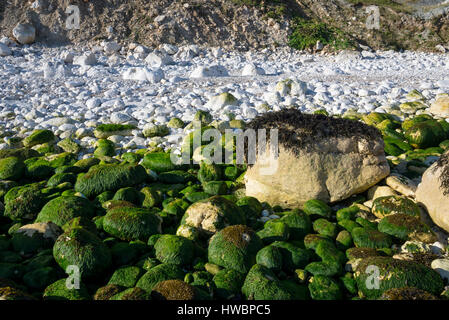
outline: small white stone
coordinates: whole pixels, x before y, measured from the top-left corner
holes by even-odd
[[[438,272],[443,279],[449,280],[449,260],[447,259],[435,259],[437,260],[433,260],[431,264],[431,268]]]
[[[0,43],[0,56],[8,56],[12,54],[12,51],[11,50],[6,44]]]
[[[34,42],[35,40],[36,32],[34,27],[30,24],[25,24],[19,23],[13,30],[13,35],[16,40],[21,44],[30,44]]]
[[[103,47],[104,51],[107,55],[111,55],[119,51],[120,51],[121,47],[118,43],[114,41],[109,41],[111,42],[106,42]]]

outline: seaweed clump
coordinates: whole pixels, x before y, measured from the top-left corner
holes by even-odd
[[[381,132],[376,128],[355,120],[327,116],[322,114],[306,114],[294,109],[288,109],[275,112],[271,112],[258,116],[248,123],[247,128],[255,130],[262,129],[266,129],[267,136],[266,141],[269,141],[269,129],[278,129],[278,142],[298,155],[300,150],[306,149],[316,144],[317,141],[333,137],[353,138],[358,140],[365,139],[370,141],[375,140],[382,140]],[[245,144],[245,148],[249,147]]]
[[[440,187],[443,191],[443,195],[446,196],[449,194],[449,153],[445,151],[445,153],[441,155],[441,156],[436,163],[435,168],[434,166],[433,171],[434,173],[436,169],[441,168],[441,173],[439,177],[440,185]]]

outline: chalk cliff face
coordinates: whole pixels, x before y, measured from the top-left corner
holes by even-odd
[[[340,29],[356,42],[369,46],[375,49],[384,48],[400,49],[443,50],[449,41],[449,32],[448,5],[443,5],[444,1],[387,1],[376,9],[368,9],[372,1],[338,0],[286,0],[278,1],[248,0],[174,0],[159,0],[155,1],[133,0],[93,1],[87,0],[71,2],[79,8],[79,29],[67,28],[67,21],[71,21],[77,9],[69,8],[66,0],[38,0],[34,1],[1,1],[0,6],[0,34],[11,36],[14,27],[20,22],[30,22],[36,29],[37,40],[52,45],[58,45],[71,42],[76,43],[112,37],[122,41],[126,40],[156,47],[159,43],[183,44],[192,43],[236,49],[263,48],[287,44],[289,36],[294,29],[294,17],[318,20]],[[367,20],[370,26],[379,22],[379,29],[367,28]]]

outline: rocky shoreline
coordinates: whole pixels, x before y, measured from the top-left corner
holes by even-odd
[[[216,48],[162,44],[156,50],[134,43],[125,47],[111,40],[86,48],[48,48],[35,44],[18,45],[5,36],[0,42],[0,122],[3,141],[0,145],[0,300],[145,300],[172,299],[195,300],[226,299],[234,300],[447,299],[449,274],[447,203],[449,136],[448,55],[382,51],[344,51],[334,55],[310,55],[283,48],[243,53]],[[220,135],[214,152],[238,154],[238,141],[221,139],[226,132],[237,134],[260,129],[278,129],[279,162],[269,178],[260,173],[267,160],[260,155],[255,163],[224,162],[210,163],[209,139],[200,140],[208,133]],[[27,28],[18,28],[15,39],[27,44]],[[174,163],[175,156],[188,153],[188,163]]]

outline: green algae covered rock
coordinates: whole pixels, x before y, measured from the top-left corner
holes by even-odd
[[[233,225],[225,228],[214,235],[209,242],[208,253],[209,262],[216,264],[223,267],[246,273],[256,261],[256,253],[263,247],[262,242],[255,232],[247,226],[241,225]]]
[[[180,166],[177,165],[171,160],[170,153],[158,152],[153,152],[145,155],[142,162],[142,166],[155,172],[160,173],[180,169]]]
[[[52,267],[42,267],[28,272],[28,273],[24,274],[23,281],[27,287],[35,290],[39,290],[43,289],[52,283],[58,280],[59,276],[57,271]]]
[[[283,282],[278,279],[274,273],[267,268],[258,264],[255,264],[248,273],[242,287],[242,292],[245,298],[249,300],[303,300],[308,298],[307,288],[294,283],[288,284],[287,282]]]
[[[412,216],[419,217],[420,213],[419,207],[411,200],[407,198],[398,196],[385,196],[376,198],[373,202],[372,212],[379,218],[382,218],[387,215],[392,214],[400,213],[405,214]]]
[[[68,222],[74,218],[78,217],[93,218],[95,213],[94,207],[89,200],[81,197],[75,196],[60,196],[46,203],[36,218],[36,222],[52,222],[61,227]]]
[[[6,158],[9,157],[17,157],[23,160],[34,157],[37,157],[41,154],[35,150],[28,148],[18,148],[16,149],[8,149],[0,150],[0,159]]]
[[[109,140],[105,139],[99,139],[96,143],[96,147],[97,147],[94,152],[94,156],[101,159],[101,157],[102,157],[106,156],[111,157],[115,155],[115,146],[113,142]]]
[[[49,285],[45,290],[43,294],[43,299],[46,300],[90,300],[90,297],[84,284],[80,283],[80,288],[78,289],[75,288],[71,289],[67,288],[67,284],[66,283],[67,279],[61,279]]]
[[[288,240],[290,232],[288,225],[281,221],[275,220],[269,220],[264,224],[264,228],[256,233],[266,245],[275,241],[279,241]]]
[[[20,158],[16,157],[10,157],[6,158],[0,159],[0,179],[3,180],[19,180],[23,175],[25,171],[25,166],[23,162]]]
[[[261,204],[256,198],[248,196],[247,196],[240,198],[236,203],[244,213],[247,218],[259,218],[263,209],[263,208]]]
[[[245,279],[245,275],[239,272],[232,269],[221,269],[218,273],[214,275],[213,279],[216,289],[216,295],[220,298],[225,299],[229,299],[240,293],[243,284]]]
[[[57,143],[57,147],[58,146],[66,152],[77,154],[80,152],[81,148],[73,139],[69,138],[65,138]]]
[[[153,234],[161,233],[161,218],[149,209],[132,207],[128,207],[118,207],[108,210],[103,220],[103,226],[105,231],[113,236],[123,240],[137,240],[139,239],[145,241]]]
[[[164,263],[171,263],[181,265],[188,265],[193,261],[195,248],[192,241],[183,237],[169,234],[164,234],[157,240],[154,246],[156,257],[159,260]]]
[[[75,190],[90,198],[100,194],[106,191],[112,191],[142,183],[148,178],[145,170],[141,165],[125,164],[104,164],[102,165],[95,165],[91,167],[87,173],[79,175],[75,185]]]
[[[142,301],[151,300],[151,296],[150,293],[140,288],[136,287],[132,288],[129,288],[111,297],[109,300],[125,300],[138,301]]]
[[[28,185],[13,187],[5,194],[4,198],[5,208],[4,215],[14,221],[29,221],[34,220],[36,216],[39,212],[46,202],[46,198],[41,191],[41,187],[37,184],[28,184]]]
[[[381,255],[377,250],[373,248],[355,247],[354,248],[350,248],[346,250],[346,255],[348,259],[348,260],[365,258],[368,257],[381,256]]]
[[[314,300],[338,300],[342,299],[342,293],[340,288],[336,281],[331,278],[327,276],[321,275],[316,275],[310,279],[308,287],[310,292],[311,298]]]
[[[239,207],[232,202],[220,196],[215,196],[192,204],[186,211],[183,220],[185,224],[197,228],[202,234],[211,235],[229,225],[245,224],[246,220],[244,214]]]
[[[24,161],[26,168],[25,173],[25,177],[34,181],[46,179],[54,174],[54,169],[49,161],[42,158],[39,157],[35,158],[30,158]]]
[[[107,285],[115,285],[128,288],[131,288],[135,286],[138,280],[145,271],[139,267],[135,266],[125,266],[116,270],[111,277]]]
[[[256,256],[256,263],[270,269],[271,270],[276,272],[281,270],[283,266],[283,256],[280,248],[275,246],[270,246],[265,247],[260,250],[259,251]]]
[[[151,292],[156,284],[162,281],[178,279],[181,280],[185,277],[185,273],[178,265],[169,263],[162,263],[152,268],[145,273],[137,282],[136,286],[148,292]]]
[[[391,247],[392,243],[391,237],[387,234],[379,231],[366,228],[354,228],[351,233],[354,243],[357,247],[376,248],[387,248]]]
[[[331,222],[326,219],[322,218],[321,218],[314,221],[313,226],[314,231],[325,236],[327,236],[331,238],[336,238],[337,234],[337,226],[336,224]]]
[[[0,300],[13,301],[32,300],[36,300],[34,297],[26,293],[20,289],[13,287],[15,286],[10,286],[5,284],[0,286]]]
[[[198,296],[196,293],[195,287],[183,281],[177,279],[168,280],[162,281],[156,284],[153,289],[151,293],[151,297],[155,300],[197,300]]]
[[[320,216],[326,218],[330,218],[330,217],[332,213],[332,209],[324,202],[320,200],[316,199],[312,199],[305,202],[303,208],[304,212],[312,216]]]
[[[375,299],[380,297],[386,291],[393,288],[414,287],[428,292],[435,295],[439,295],[444,290],[444,283],[440,275],[434,270],[419,263],[411,261],[399,260],[388,257],[368,257],[361,260],[357,266],[354,275],[360,292],[369,299]],[[374,282],[378,279],[377,286]]]
[[[310,254],[308,250],[301,248],[297,246],[292,243],[283,241],[276,241],[270,245],[279,249],[282,255],[282,262],[284,270],[292,270],[305,267],[309,261],[310,257]]]
[[[212,163],[209,163],[202,161],[200,165],[200,169],[198,171],[198,180],[202,183],[204,183],[210,181],[216,181],[221,180],[221,179],[223,175],[222,168],[216,164]]]
[[[405,287],[401,288],[393,288],[385,291],[379,299],[380,300],[440,300],[436,296],[430,293],[420,289],[412,287]]]
[[[408,239],[409,235],[413,233],[431,233],[430,229],[423,223],[417,217],[406,214],[393,214],[385,217],[380,221],[378,227],[379,231],[397,238],[404,241]]]
[[[55,241],[62,231],[58,226],[50,222],[51,223],[37,223],[25,225],[19,228],[12,236],[11,242],[15,251],[24,254],[36,253],[37,251],[52,247]]]
[[[109,248],[96,236],[92,233],[82,228],[73,228],[62,234],[56,241],[53,248],[53,254],[56,261],[60,267],[64,270],[70,265],[76,265],[79,269],[81,277],[93,277],[97,275],[101,275],[104,271],[108,269],[111,264],[111,254]]]
[[[140,205],[142,201],[142,194],[136,189],[132,187],[126,187],[118,190],[117,191],[114,195],[112,199],[113,200],[121,200],[130,202],[136,205]]]
[[[94,300],[108,300],[112,297],[123,291],[125,288],[121,286],[113,284],[108,284],[108,285],[98,288],[95,294],[94,295]]]
[[[306,235],[312,233],[312,223],[309,216],[305,213],[299,210],[293,210],[293,211],[284,215],[279,220],[283,222],[289,227],[290,233],[289,239],[293,240],[303,240]]]
[[[30,135],[23,140],[23,145],[26,147],[30,147],[48,142],[49,142],[53,141],[55,137],[52,131],[44,129],[39,129],[41,130],[36,130]]]
[[[72,186],[76,181],[76,175],[72,173],[56,173],[48,179],[47,183],[47,187],[55,187],[63,183],[69,182]]]

